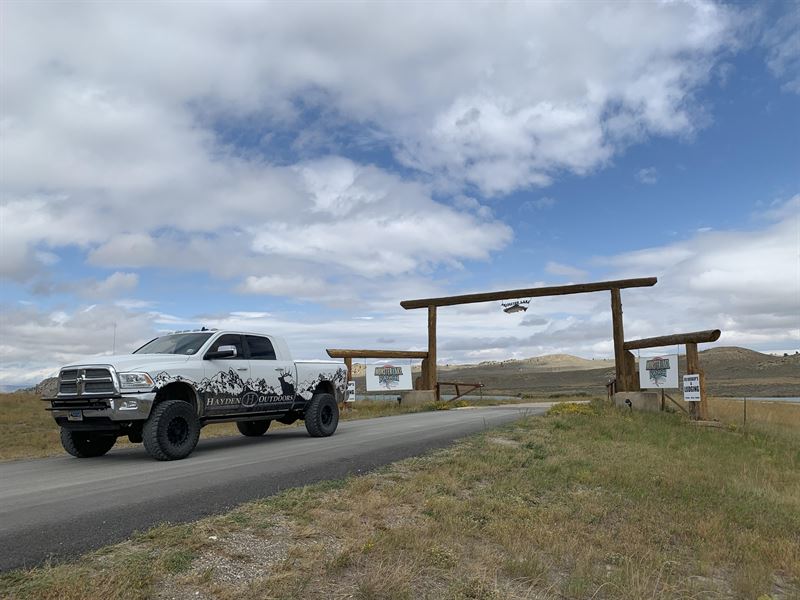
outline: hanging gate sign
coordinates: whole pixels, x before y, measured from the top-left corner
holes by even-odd
[[[662,355],[664,356],[646,357],[639,358],[639,376],[641,388],[678,389],[678,355]]]
[[[367,364],[366,379],[366,385],[367,391],[390,391],[409,390],[413,389],[410,365],[406,365],[383,362]]]
[[[683,376],[683,387],[684,401],[689,402],[701,402],[700,379],[700,374],[688,374]]]

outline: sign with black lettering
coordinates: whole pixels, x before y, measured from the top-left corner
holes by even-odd
[[[683,376],[683,387],[684,401],[689,402],[701,402],[700,378],[700,374],[688,374]]]

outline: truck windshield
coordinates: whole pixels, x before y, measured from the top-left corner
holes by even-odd
[[[159,337],[152,340],[133,352],[140,354],[171,354],[192,355],[196,353],[210,337],[213,332],[206,333],[196,333],[174,334]]]

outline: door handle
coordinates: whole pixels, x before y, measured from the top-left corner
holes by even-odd
[[[235,369],[238,371],[246,371],[249,369],[245,367],[240,367]]]

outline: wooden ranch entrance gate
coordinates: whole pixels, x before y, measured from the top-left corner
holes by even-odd
[[[632,391],[638,389],[638,381],[632,353],[629,361],[625,358],[623,316],[621,297],[621,289],[653,286],[658,282],[656,277],[606,281],[569,285],[509,290],[434,298],[407,300],[400,303],[405,310],[428,308],[428,353],[423,362],[424,388],[430,390],[437,390],[437,369],[436,324],[438,307],[516,299],[577,294],[602,291],[610,291],[611,299],[612,323],[617,387],[618,391]]]

